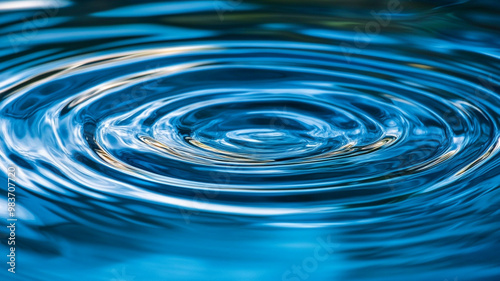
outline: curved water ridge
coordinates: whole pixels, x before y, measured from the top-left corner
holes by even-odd
[[[0,27],[7,40],[0,41],[0,157],[2,166],[17,167],[21,216],[29,263],[50,256],[64,256],[69,271],[90,254],[84,245],[106,245],[124,257],[100,250],[102,264],[92,266],[103,268],[117,264],[168,264],[173,268],[146,273],[147,281],[166,276],[175,280],[207,280],[251,280],[286,280],[288,268],[281,263],[300,264],[317,244],[317,237],[331,237],[339,247],[311,276],[311,280],[480,280],[499,276],[494,249],[498,249],[500,137],[500,63],[497,4],[490,1],[392,1],[401,5],[393,7],[361,1],[337,1],[334,6],[324,1],[292,2],[285,7],[281,1],[215,1],[156,2],[133,5],[70,1],[40,1],[12,11],[12,5],[0,4],[0,11],[8,10],[10,15],[0,18]],[[25,275],[35,281],[39,272],[55,280],[61,276],[38,268]],[[143,234],[153,245],[137,245],[132,242]],[[89,280],[111,280],[101,272],[89,276]],[[215,269],[229,259],[232,263],[223,274]],[[66,247],[54,243],[51,239],[69,239]],[[26,33],[26,21],[36,27],[36,32]],[[44,21],[31,9],[45,9]],[[226,252],[234,247],[239,253]]]

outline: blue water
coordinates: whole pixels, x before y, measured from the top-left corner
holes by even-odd
[[[310,280],[427,280],[431,281],[500,280],[500,4],[496,1],[318,1],[262,1],[240,0],[182,1],[46,1],[0,1],[0,165],[2,222],[1,233],[0,280],[109,280],[116,281],[169,280],[260,280],[293,281]],[[8,272],[7,183],[9,166],[16,171],[16,274]]]

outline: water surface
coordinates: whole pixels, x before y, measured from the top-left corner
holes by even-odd
[[[495,1],[281,1],[56,1],[5,1],[0,4],[0,107],[2,201],[6,211],[7,167],[16,167],[17,199],[17,274],[1,271],[4,280],[356,280],[498,280],[500,276],[499,242],[500,122],[500,5]],[[7,253],[6,239],[2,239],[2,252]]]

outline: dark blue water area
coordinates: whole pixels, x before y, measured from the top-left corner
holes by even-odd
[[[83,280],[130,281],[155,280],[364,281],[422,280],[437,281],[500,280],[500,3],[496,1],[447,0],[330,1],[232,0],[186,1],[88,1],[48,0],[40,1],[0,1],[0,205],[3,223],[0,229],[0,280]],[[15,217],[15,274],[9,271],[9,225]],[[13,216],[7,208],[15,195]]]

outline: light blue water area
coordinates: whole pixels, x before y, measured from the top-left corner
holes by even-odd
[[[9,229],[1,226],[0,280],[229,280],[290,281],[313,280],[430,280],[500,280],[500,129],[500,5],[495,1],[276,1],[224,0],[204,1],[0,1],[0,166],[2,218],[7,219],[7,168],[16,170],[16,275],[7,271]]]

